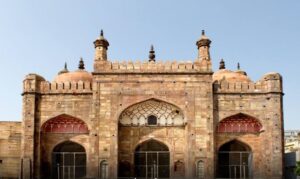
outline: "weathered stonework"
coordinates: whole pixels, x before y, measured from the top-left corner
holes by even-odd
[[[94,67],[91,80],[80,80],[80,71],[73,77],[74,81],[50,82],[35,74],[30,74],[24,79],[23,100],[23,117],[22,126],[18,123],[0,123],[0,129],[6,131],[8,137],[0,138],[0,160],[4,160],[0,167],[0,176],[3,169],[7,171],[2,177],[41,178],[46,178],[50,176],[55,164],[52,157],[54,148],[65,141],[72,141],[84,147],[86,155],[86,178],[118,178],[118,167],[121,162],[129,163],[131,167],[127,174],[133,177],[135,173],[134,164],[135,160],[134,153],[138,146],[151,140],[155,140],[167,146],[170,157],[169,164],[169,178],[214,178],[218,176],[218,153],[221,146],[231,141],[239,141],[248,146],[252,157],[250,178],[283,178],[283,141],[282,82],[281,76],[276,73],[267,74],[258,82],[223,79],[214,80],[209,52],[210,40],[205,36],[197,42],[200,57],[193,62],[164,62],[160,61],[130,62],[112,62],[107,59],[108,42],[102,37],[97,40]],[[184,122],[177,125],[173,122],[151,126],[144,123],[134,122],[123,125],[120,121],[120,115],[127,109],[148,100],[154,100],[175,106],[182,115]],[[247,115],[256,120],[262,125],[261,131],[254,133],[245,132],[221,133],[216,130],[219,122],[226,118],[241,113]],[[88,133],[64,133],[64,129],[61,133],[43,132],[42,126],[52,119],[56,119],[64,115],[71,116],[84,122],[88,129]],[[12,150],[4,150],[2,143],[16,146]],[[14,133],[22,133],[22,137],[9,137],[16,135]],[[102,168],[103,161],[107,164],[107,168]],[[4,156],[8,156],[7,162]],[[17,126],[12,128],[11,124]]]

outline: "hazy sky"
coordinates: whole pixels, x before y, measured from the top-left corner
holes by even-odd
[[[110,43],[108,56],[112,61],[119,60],[140,60],[147,59],[149,48],[152,43],[156,51],[157,60],[194,60],[197,55],[197,49],[195,43],[201,34],[201,30],[205,29],[212,42],[211,47],[211,54],[215,71],[217,70],[220,58],[224,58],[227,69],[236,69],[236,63],[240,62],[242,68],[255,81],[261,78],[267,72],[275,71],[282,74],[284,82],[284,105],[285,129],[300,129],[300,120],[299,116],[300,106],[300,1],[251,0],[247,1],[235,0],[204,1],[196,0],[177,1],[173,0],[120,0],[116,1],[85,0],[17,1],[11,0],[0,2],[0,75],[2,79],[0,91],[0,120],[21,120],[22,109],[22,81],[27,73],[38,73],[51,82],[66,61],[71,71],[77,69],[79,58],[83,56],[87,70],[92,71],[94,50],[93,42],[99,34],[100,29],[104,29],[105,36]]]

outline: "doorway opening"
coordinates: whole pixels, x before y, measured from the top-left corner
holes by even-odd
[[[135,177],[140,178],[169,178],[170,176],[170,155],[169,150],[167,146],[155,140],[151,140],[143,143],[138,146],[135,151],[134,159]]]
[[[57,145],[54,149],[52,153],[52,178],[59,179],[68,179],[81,178],[85,176],[86,174],[86,153],[84,147],[74,142],[70,141],[67,141]]]
[[[220,147],[218,154],[218,163],[217,174],[218,178],[229,178],[242,179],[246,179],[251,177],[251,173],[252,153],[250,147],[238,141],[234,140],[232,141],[227,143]]]

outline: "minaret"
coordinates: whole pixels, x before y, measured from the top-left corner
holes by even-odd
[[[149,52],[149,62],[155,62],[155,53],[153,45],[152,44]]]
[[[109,43],[104,37],[103,30],[101,30],[99,38],[98,38],[94,41],[95,49],[95,56],[94,60],[97,61],[107,61],[107,48],[108,50]]]
[[[210,61],[211,60],[210,58],[210,54],[209,50],[211,42],[211,40],[205,35],[205,31],[203,29],[202,31],[202,35],[200,39],[196,42],[197,48],[198,46],[198,56],[197,61],[200,62],[204,60]]]

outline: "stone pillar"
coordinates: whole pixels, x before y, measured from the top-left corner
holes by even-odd
[[[46,81],[42,77],[35,74],[28,74],[23,82],[23,111],[22,118],[23,116],[22,127],[21,152],[21,163],[20,178],[25,179],[29,179],[37,177],[38,179],[39,171],[38,173],[39,166],[35,163],[40,162],[36,159],[39,159],[38,150],[36,147],[40,145],[35,142],[39,142],[35,136],[35,132],[39,133],[36,128],[36,115],[38,107],[37,102],[39,97],[40,81]]]

